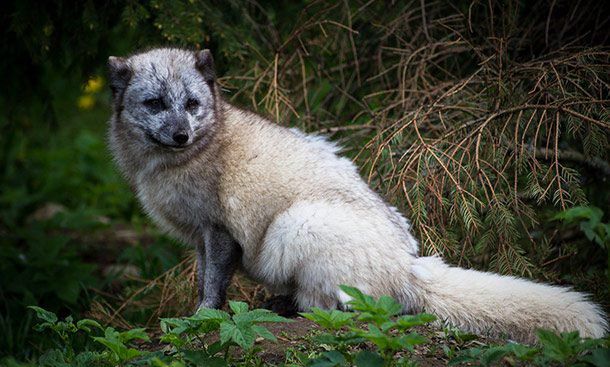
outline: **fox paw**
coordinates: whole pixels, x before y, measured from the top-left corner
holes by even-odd
[[[282,316],[289,317],[297,315],[298,309],[296,304],[292,295],[278,295],[270,298],[265,301],[261,304],[261,307],[272,311]]]

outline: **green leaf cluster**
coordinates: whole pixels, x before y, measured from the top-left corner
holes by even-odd
[[[196,365],[212,363],[216,365],[225,365],[230,362],[230,349],[235,346],[241,348],[246,354],[245,359],[254,359],[256,351],[255,344],[257,336],[271,341],[276,341],[276,337],[262,324],[282,322],[289,322],[291,321],[268,310],[260,309],[249,310],[248,306],[245,302],[229,301],[229,306],[232,311],[232,315],[224,311],[215,309],[201,308],[191,317],[179,318],[167,318],[161,319],[161,328],[164,333],[160,340],[173,345],[172,355],[187,365],[191,364]],[[213,332],[218,332],[219,340],[210,342],[206,337]],[[219,356],[224,354],[225,360]]]
[[[578,332],[567,332],[559,334],[546,330],[537,331],[539,346],[528,346],[516,343],[480,348],[465,349],[450,361],[450,365],[456,365],[463,364],[485,366],[494,366],[506,363],[513,365],[519,363],[536,366],[590,366],[601,367],[610,365],[610,345],[609,340],[581,338]]]
[[[435,316],[428,314],[406,315],[398,316],[403,310],[403,306],[391,297],[387,296],[382,296],[377,299],[363,293],[356,288],[343,285],[339,287],[351,298],[345,306],[356,312],[347,312],[335,310],[328,311],[315,308],[309,313],[301,313],[303,317],[315,322],[330,332],[315,337],[319,343],[333,346],[333,350],[321,353],[319,357],[309,360],[309,366],[348,366],[354,364],[358,366],[409,366],[414,363],[407,357],[395,358],[396,353],[403,351],[413,352],[415,345],[426,343],[427,339],[415,332],[408,332],[411,328],[427,324],[436,320]],[[364,350],[354,354],[350,352],[349,347],[370,343],[376,347],[375,351]]]
[[[82,319],[75,323],[71,315],[60,321],[54,313],[35,306],[28,307],[34,311],[38,319],[42,321],[35,326],[35,330],[40,331],[50,330],[60,338],[56,343],[56,348],[49,349],[41,356],[38,362],[40,366],[57,367],[98,365],[102,366],[111,365],[122,365],[144,355],[148,353],[127,346],[129,342],[134,340],[149,341],[149,337],[143,329],[136,329],[120,332],[111,327],[103,328],[97,321],[89,319]],[[104,349],[100,351],[87,346],[82,350],[75,350],[76,340],[81,336],[77,334],[85,334],[94,341],[103,345]],[[100,331],[105,333],[100,336],[93,336]]]

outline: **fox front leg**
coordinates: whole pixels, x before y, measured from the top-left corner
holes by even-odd
[[[226,231],[215,226],[211,226],[210,228],[206,229],[203,243],[197,246],[198,278],[199,308],[205,307],[218,309],[223,305],[226,299],[226,292],[241,257],[241,248]]]

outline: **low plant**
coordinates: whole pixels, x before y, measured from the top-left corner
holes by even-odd
[[[559,220],[563,222],[565,226],[578,226],[579,230],[583,233],[589,241],[598,245],[607,252],[607,265],[606,274],[610,282],[610,223],[604,223],[602,220],[604,214],[602,210],[594,206],[578,206],[560,212],[551,218],[554,220]]]
[[[168,343],[172,346],[171,355],[183,365],[202,365],[225,366],[234,361],[230,349],[237,347],[241,348],[244,354],[242,358],[246,361],[253,361],[258,350],[254,345],[256,338],[261,337],[268,340],[276,341],[276,337],[265,327],[260,323],[290,322],[290,320],[264,309],[249,310],[248,306],[245,302],[229,301],[229,306],[234,315],[221,310],[204,308],[200,309],[191,317],[161,319],[161,329],[164,333],[160,341]],[[218,332],[219,337],[215,340],[210,340],[210,334],[214,332]]]
[[[415,363],[409,359],[409,353],[413,352],[415,345],[426,343],[427,339],[416,332],[409,332],[411,328],[429,323],[437,319],[431,314],[405,315],[397,317],[403,310],[403,306],[391,297],[383,296],[377,299],[364,294],[358,289],[344,285],[340,287],[351,299],[346,305],[356,312],[346,312],[335,310],[328,311],[317,308],[313,308],[311,313],[302,313],[301,315],[323,327],[327,332],[315,337],[319,343],[331,346],[332,350],[326,351],[316,358],[311,359],[306,362],[309,366],[323,367],[356,365],[360,367],[379,366],[411,366]],[[363,349],[356,353],[352,353],[350,348],[358,345],[362,346],[367,343],[371,344],[375,347],[374,351]]]
[[[610,365],[610,345],[608,340],[598,339],[581,338],[578,332],[568,332],[559,334],[546,330],[537,331],[539,346],[528,346],[516,343],[509,343],[501,345],[467,349],[461,352],[450,361],[450,365],[466,364],[471,365],[490,366],[499,365],[502,361],[511,365],[520,364],[539,366],[593,366],[600,367]]]
[[[37,362],[41,366],[57,367],[62,366],[123,366],[132,365],[179,366],[226,366],[238,361],[251,365],[255,364],[257,349],[254,344],[257,337],[275,341],[275,337],[262,323],[291,321],[270,311],[261,309],[249,310],[247,304],[241,302],[229,301],[232,314],[219,310],[202,308],[191,317],[161,319],[161,329],[164,333],[159,340],[167,344],[165,348],[153,352],[133,345],[133,341],[150,342],[149,336],[142,327],[119,332],[112,327],[103,328],[96,320],[84,319],[75,322],[71,315],[60,321],[55,313],[30,305],[41,322],[34,327],[38,331],[52,331],[54,345],[45,351]],[[241,348],[242,358],[238,360],[232,357],[233,347]],[[83,343],[80,333],[90,337],[85,339],[92,343]],[[217,340],[211,340],[211,334],[218,335]]]
[[[61,322],[55,313],[43,309],[35,306],[28,307],[35,311],[36,315],[42,322],[35,326],[35,330],[40,331],[50,330],[59,339],[55,339],[55,347],[48,350],[39,358],[38,363],[41,366],[57,367],[62,366],[89,366],[93,365],[106,366],[112,366],[123,365],[139,357],[145,356],[149,353],[131,347],[127,344],[134,340],[149,341],[150,339],[143,329],[139,328],[120,332],[111,327],[103,328],[97,321],[89,319],[82,319],[76,322],[69,315]],[[89,336],[91,340],[95,341],[104,347],[100,350],[89,344],[82,345],[77,342],[80,332]],[[104,331],[103,335],[95,336],[96,332]]]

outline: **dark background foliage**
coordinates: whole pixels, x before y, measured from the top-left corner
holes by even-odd
[[[145,218],[128,187],[117,173],[105,146],[105,128],[109,112],[109,95],[104,84],[106,57],[166,45],[213,50],[224,97],[287,126],[297,126],[308,132],[325,134],[340,142],[372,186],[410,217],[425,254],[439,253],[455,264],[571,285],[594,294],[595,299],[608,307],[608,263],[610,195],[608,153],[610,69],[608,4],[597,1],[291,1],[85,1],[5,1],[0,4],[0,319],[0,354],[35,355],[42,341],[30,332],[32,316],[24,306],[36,304],[63,314],[86,314],[115,325],[149,324],[159,316],[187,312],[194,302],[192,259],[188,250],[159,234]],[[234,288],[248,301],[256,301],[261,289],[240,278]]]

